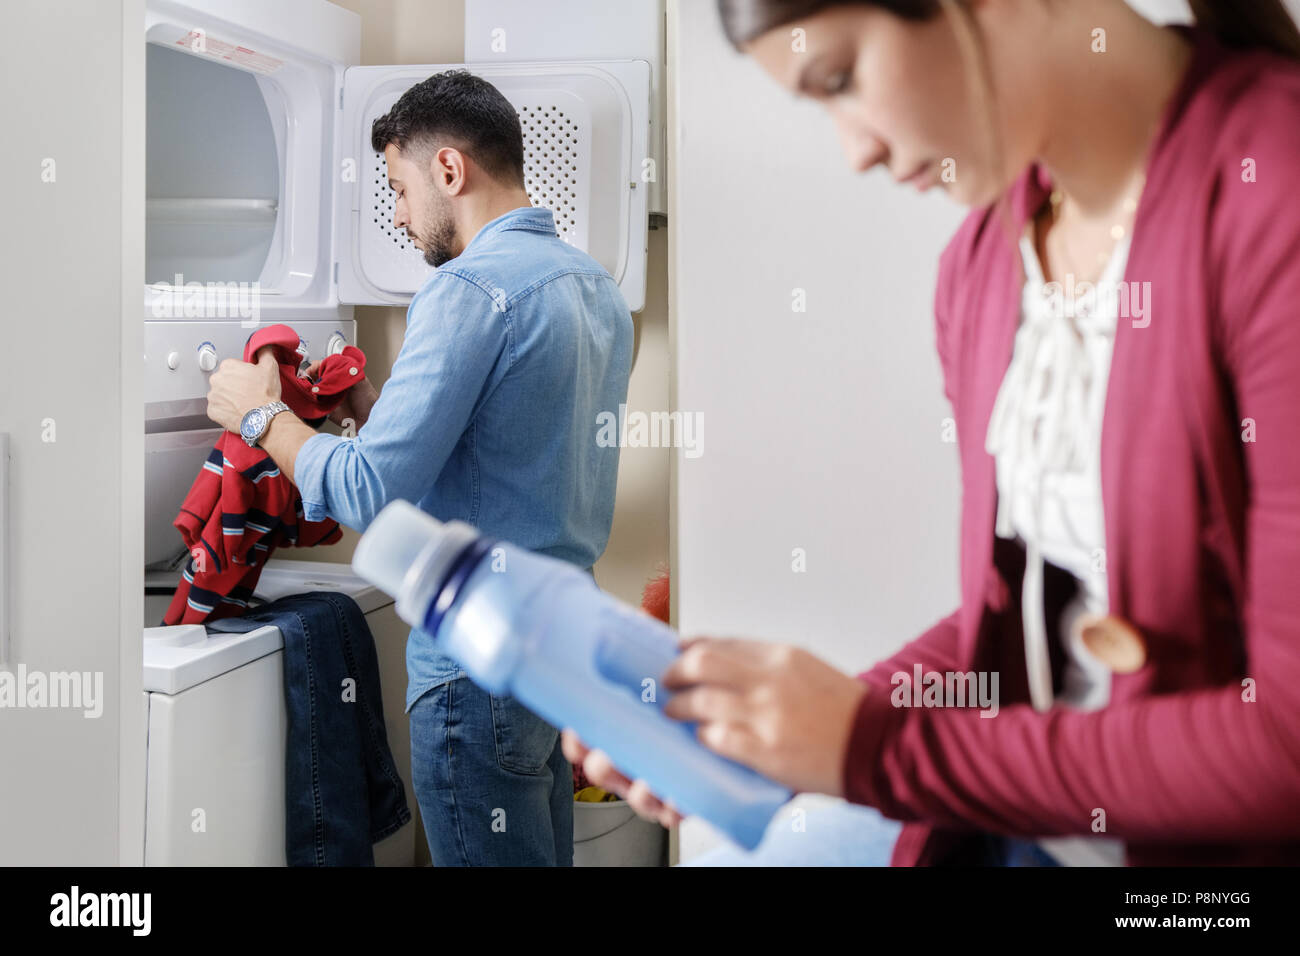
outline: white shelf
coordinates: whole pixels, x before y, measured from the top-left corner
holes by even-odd
[[[273,199],[178,198],[157,199],[149,198],[146,205],[147,220],[152,223],[269,225],[275,223],[278,203]]]

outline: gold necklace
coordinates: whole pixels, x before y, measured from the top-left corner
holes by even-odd
[[[1113,242],[1108,252],[1098,252],[1097,257],[1098,266],[1104,267],[1110,260],[1119,244],[1129,233],[1130,227],[1129,222],[1135,215],[1138,205],[1138,198],[1145,187],[1145,174],[1140,174],[1137,183],[1136,194],[1125,197],[1122,204],[1125,220],[1113,224],[1110,230],[1110,236]],[[1053,226],[1058,223],[1065,198],[1064,191],[1058,187],[1053,189],[1050,198]],[[1075,257],[1064,232],[1059,230],[1058,242],[1066,258],[1072,262],[1078,261]]]

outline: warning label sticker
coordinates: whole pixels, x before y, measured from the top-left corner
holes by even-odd
[[[227,61],[262,74],[272,74],[284,66],[284,61],[241,46],[237,46],[209,37],[201,30],[191,30],[187,35],[176,41],[176,45],[188,48],[191,52],[215,59]]]

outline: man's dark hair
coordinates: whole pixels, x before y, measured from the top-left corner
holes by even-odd
[[[436,74],[408,89],[388,112],[375,120],[372,127],[372,147],[380,153],[391,143],[404,152],[421,153],[432,147],[452,146],[464,152],[497,181],[524,187],[524,151],[521,127],[516,109],[490,82],[461,69]]]

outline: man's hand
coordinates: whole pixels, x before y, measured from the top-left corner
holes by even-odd
[[[680,823],[683,817],[669,802],[661,801],[652,791],[644,780],[633,781],[616,769],[608,756],[602,751],[588,749],[572,730],[565,728],[561,735],[563,753],[572,765],[580,766],[588,780],[594,785],[615,794],[627,802],[638,815],[669,829]]]
[[[667,717],[697,723],[697,738],[711,750],[750,767],[793,790],[843,795],[843,767],[854,718],[868,685],[841,672],[800,648],[742,639],[697,638],[683,642],[683,651],[661,678],[661,688],[674,692],[663,709]],[[572,763],[580,763],[590,782],[620,796],[641,816],[670,827],[682,819],[675,809],[655,796],[644,781],[632,781],[617,770],[604,752],[590,750],[567,728],[562,737],[563,752]]]
[[[238,433],[243,417],[248,411],[281,398],[281,390],[278,366],[271,346],[267,346],[258,351],[256,365],[235,359],[225,359],[210,377],[207,414],[210,419],[229,431]]]
[[[329,414],[329,420],[340,426],[347,434],[354,435],[366,422],[379,394],[367,377],[364,376],[345,392],[341,401]],[[319,374],[322,361],[318,360],[309,365],[305,372],[308,377],[314,378]]]

